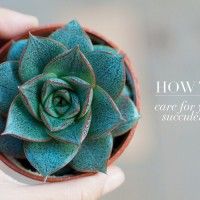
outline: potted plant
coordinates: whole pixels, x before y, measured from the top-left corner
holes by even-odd
[[[90,175],[99,172],[106,172],[107,166],[119,157],[130,141],[134,133],[140,114],[140,99],[137,79],[126,54],[110,41],[98,34],[86,28],[82,28],[77,21],[73,20],[65,26],[59,25],[38,28],[17,37],[5,44],[0,50],[0,127],[1,131],[0,140],[0,159],[8,166],[17,172],[27,177],[40,181],[57,182]]]

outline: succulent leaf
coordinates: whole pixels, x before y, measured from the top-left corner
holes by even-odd
[[[28,40],[27,39],[23,39],[23,40],[16,41],[15,43],[15,40],[9,50],[7,57],[7,61],[19,61],[22,54],[27,45]]]
[[[47,73],[53,73],[57,75],[59,77],[71,76],[75,76],[89,83],[94,86],[95,84],[95,77],[94,72],[90,64],[77,46],[67,52],[63,52],[65,53],[59,55],[54,59],[45,67],[44,72]]]
[[[117,50],[105,45],[94,45],[94,51],[103,51],[109,53],[118,54]]]
[[[18,91],[18,85],[20,85],[20,83],[17,70],[18,70],[18,62],[14,61],[8,61],[0,64],[0,113],[7,113],[10,105],[15,96],[17,95]]]
[[[57,78],[51,78],[45,82],[42,89],[42,95],[41,93],[42,103],[43,103],[48,99],[46,98],[54,92],[58,90],[66,89],[67,90],[72,90],[72,87],[65,81],[61,79]]]
[[[42,88],[44,84],[48,79],[56,77],[54,74],[41,74],[28,81],[19,87],[20,93],[20,94],[25,105],[29,111],[36,119],[40,120],[39,105],[40,100],[41,98],[40,96]]]
[[[66,77],[62,78],[67,81],[72,87],[76,93],[79,98],[81,108],[81,112],[79,116],[80,117],[84,116],[88,111],[91,105],[92,100],[93,96],[93,90],[90,84],[89,84],[81,79],[71,76]]]
[[[50,138],[44,125],[38,121],[33,117],[30,114],[24,105],[22,100],[21,99],[20,95],[17,95],[17,96],[12,103],[10,107],[7,121],[5,131],[1,134],[4,135],[10,135],[19,138],[23,140],[26,140],[34,142],[44,142],[49,140]]]
[[[67,112],[70,107],[71,101],[71,96],[68,91],[64,90],[59,90],[53,94],[50,95],[47,99],[43,105],[44,108],[47,113],[54,117],[59,117],[63,115]]]
[[[0,152],[7,155],[12,156],[16,158],[24,158],[23,143],[23,141],[14,137],[13,137],[9,135],[0,135]]]
[[[52,38],[57,41],[61,42],[63,44],[69,49],[73,48],[78,45],[80,46],[80,50],[84,53],[88,51],[92,51],[93,49],[93,45],[90,39],[83,29],[77,21],[74,20],[70,22],[65,26],[63,28],[59,29],[50,35],[50,38]]]
[[[62,143],[55,140],[51,140],[51,141],[43,143],[31,142],[25,142],[24,145],[24,151],[27,158],[33,167],[34,166],[38,171],[38,172],[44,176],[48,176],[62,168],[70,162],[74,157],[77,154],[79,146],[69,143]]]
[[[128,86],[126,85],[125,85],[122,91],[122,94],[121,95],[129,97],[131,97],[131,92]]]
[[[82,144],[77,154],[73,160],[72,159],[71,165],[75,170],[83,172],[96,172],[100,171],[101,172],[106,173],[107,164],[107,160],[109,159],[112,149],[113,145],[113,137],[110,135],[108,135],[98,139],[88,139],[86,138]]]
[[[16,158],[20,158],[24,157],[23,144],[22,140],[20,140],[11,136],[7,135],[2,135],[0,134],[0,152],[10,156],[12,156]],[[1,115],[0,118],[0,132],[1,134],[4,131],[6,123],[6,121]]]
[[[49,130],[49,131],[53,132],[55,131],[59,131],[64,129],[69,126],[69,125],[73,123],[74,119],[75,118],[65,119],[57,118],[52,116],[45,112],[41,106],[40,107],[40,111],[41,117],[44,123]]]
[[[96,86],[93,91],[94,92],[93,96],[92,107],[91,105],[92,111],[92,117],[91,124],[88,135],[90,137],[98,138],[108,133],[115,128],[124,120],[119,110],[116,105],[112,99],[108,94],[108,93],[98,86]]]
[[[83,142],[82,141],[86,138],[90,125],[91,121],[91,113],[89,110],[88,113],[85,114],[85,116],[76,120],[69,126],[65,129],[54,133],[55,132],[49,132],[49,135],[59,141],[61,141],[65,143],[73,143],[79,145]]]
[[[125,121],[121,123],[118,127],[111,132],[113,135],[114,136],[119,136],[125,133],[133,127],[139,119],[140,116],[135,105],[131,99],[129,97],[125,96],[120,96],[116,101],[116,103],[122,115],[125,120]]]
[[[106,52],[100,51],[95,51],[91,52],[87,52],[86,57],[92,66],[95,74],[96,76],[96,83],[106,91],[107,91],[110,96],[114,99],[118,97],[120,95],[123,88],[125,84],[125,70],[123,58],[122,56],[118,54],[114,54]]]
[[[76,116],[78,113],[79,115],[80,109],[80,103],[78,98],[77,95],[71,92],[70,97],[71,95],[71,102],[69,108],[65,114],[60,118],[65,119],[69,119]]]
[[[56,110],[54,105],[53,104],[54,94],[51,94],[51,96],[50,94],[44,103],[39,105],[40,109],[41,109],[47,113],[49,115],[53,117],[59,117],[59,115]]]
[[[19,74],[22,82],[25,82],[42,73],[45,66],[54,58],[65,51],[67,51],[67,48],[63,45],[51,39],[47,38],[39,37],[31,35],[30,34],[30,38],[29,38],[27,47],[21,59],[21,61],[19,69]]]
[[[135,88],[135,80],[133,80],[130,70],[127,68],[126,69],[126,84],[127,88],[125,89],[123,89],[122,94],[123,95],[126,89],[129,91],[125,92],[129,94],[128,95],[130,98],[135,100],[136,99],[135,95],[136,95],[134,91],[136,90],[134,89],[133,91],[133,88]],[[126,94],[125,95],[126,97]]]
[[[4,130],[6,125],[6,121],[0,114],[0,132],[1,134]]]

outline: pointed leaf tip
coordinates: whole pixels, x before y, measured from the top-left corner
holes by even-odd
[[[124,61],[122,55],[118,54],[115,54],[103,51],[99,51],[95,51],[89,52],[85,54],[94,71],[96,78],[96,83],[102,88],[114,99],[116,99],[121,93],[124,87],[126,78],[125,75],[125,70]]]
[[[61,42],[63,44],[69,49],[70,49],[78,45],[80,46],[80,49],[83,53],[94,50],[93,49],[93,45],[89,37],[84,30],[76,20],[73,20],[63,27],[64,28],[59,29],[50,35],[50,38],[52,38],[57,41]]]
[[[25,142],[24,145],[24,151],[27,158],[31,164],[38,172],[44,176],[48,176],[59,170],[69,163],[74,157],[77,153],[79,147],[76,145],[68,143],[67,144],[58,142],[59,141],[52,140],[51,141],[43,143],[35,143]]]
[[[42,107],[41,105],[40,107],[40,114],[43,121],[45,125],[48,129],[50,132],[55,132],[60,131],[66,128],[71,124],[73,123],[74,119],[74,118],[67,119],[57,118],[52,116],[45,112],[43,108]]]
[[[77,46],[72,49],[59,55],[54,59],[45,67],[44,72],[45,73],[53,73],[57,75],[59,77],[71,76],[75,76],[89,83],[93,86],[95,86],[95,75],[91,65],[82,53]]]
[[[79,150],[79,151],[71,163],[72,168],[73,168],[78,171],[85,172],[99,172],[106,173],[107,169],[107,162],[111,154],[112,149],[113,145],[113,139],[111,134],[108,135],[103,137],[99,139],[90,139],[86,138],[82,144]]]
[[[10,135],[19,138],[23,140],[35,142],[44,142],[49,140],[50,138],[47,133],[45,126],[40,122],[39,122],[34,118],[33,118],[24,105],[22,100],[21,99],[20,95],[17,95],[10,107],[7,120],[6,127],[3,133],[3,135]]]
[[[140,117],[140,115],[137,109],[137,108],[134,103],[129,97],[125,96],[120,96],[116,101],[116,103],[119,109],[122,114],[122,115],[125,120],[124,122],[123,122],[111,132],[113,135],[114,136],[118,136],[122,135],[132,128],[138,121]]]
[[[68,49],[58,42],[53,40],[53,39],[42,37],[37,36],[33,36],[31,33],[29,38],[27,47],[21,59],[19,70],[20,78],[22,82],[25,82],[42,73],[44,68],[53,58],[67,50]]]
[[[117,106],[108,93],[98,86],[96,86],[93,91],[93,95],[92,108],[92,118],[91,125],[89,131],[88,136],[92,138],[98,138],[108,133],[118,126],[124,120]]]
[[[91,106],[92,101],[93,97],[93,90],[91,85],[83,80],[78,78],[79,77],[72,76],[68,76],[63,78],[65,80],[72,86],[76,93],[79,98],[81,109],[80,108],[81,112],[79,115],[79,117],[83,117],[88,111]]]
[[[31,115],[35,117],[36,119],[40,120],[39,105],[41,97],[40,99],[40,97],[42,89],[43,86],[46,81],[52,78],[53,78],[57,77],[53,74],[49,74],[51,73],[47,74],[43,74],[39,75],[28,81],[19,87],[20,95],[24,103]]]
[[[71,143],[79,145],[83,142],[86,137],[87,136],[91,121],[91,113],[89,110],[88,113],[83,117],[74,121],[72,124],[65,129],[61,131],[55,132],[49,132],[49,135],[59,141],[66,143]]]

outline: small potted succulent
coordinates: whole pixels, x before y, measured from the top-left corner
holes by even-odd
[[[139,118],[139,101],[138,84],[126,55],[110,42],[100,35],[80,26],[78,22],[74,20],[64,26],[52,26],[36,29],[15,38],[0,49],[0,132],[0,159],[15,171],[35,180],[54,182],[90,175],[96,172],[106,172],[107,165],[114,161],[122,152],[132,137]]]

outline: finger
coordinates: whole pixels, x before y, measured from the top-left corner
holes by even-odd
[[[38,19],[35,17],[16,12],[8,9],[0,8],[0,38],[3,39],[8,39],[13,37],[30,29],[38,26]]]
[[[21,200],[50,200],[48,199],[65,200],[67,199],[72,200],[95,200],[107,193],[112,191],[118,187],[123,183],[124,179],[124,174],[121,169],[115,166],[113,166],[108,168],[107,176],[106,174],[99,173],[95,175],[67,182],[51,184],[45,184],[33,186],[21,186],[15,189],[13,189],[16,194],[15,195]]]

